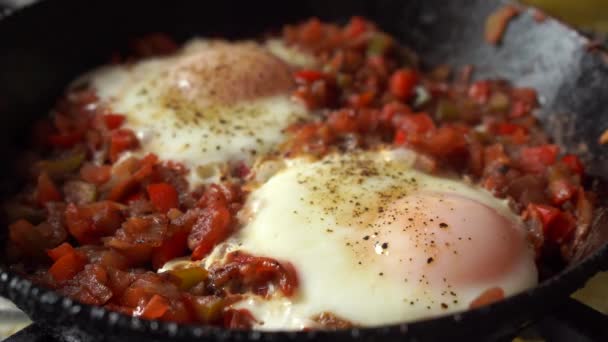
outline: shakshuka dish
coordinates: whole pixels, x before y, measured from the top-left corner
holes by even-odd
[[[243,42],[198,37],[179,45],[163,34],[152,34],[133,42],[131,52],[113,55],[112,61],[75,79],[46,118],[33,125],[30,146],[18,165],[25,180],[20,192],[4,202],[10,235],[4,251],[11,268],[34,282],[80,302],[147,319],[215,325],[230,328],[272,330],[333,329],[384,325],[423,319],[483,306],[526,290],[565,266],[577,251],[591,223],[595,194],[583,188],[584,166],[576,155],[562,153],[543,131],[533,115],[539,105],[535,89],[514,87],[504,80],[472,80],[473,68],[420,67],[419,58],[364,18],[355,17],[342,26],[313,19],[283,28],[281,33]]]

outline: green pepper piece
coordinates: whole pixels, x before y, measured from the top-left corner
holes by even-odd
[[[191,267],[187,268],[177,269],[169,271],[171,275],[179,280],[179,288],[182,290],[188,290],[196,285],[201,282],[202,282],[208,278],[208,271],[201,267]]]
[[[62,175],[68,173],[75,171],[81,166],[85,159],[85,151],[77,151],[72,154],[66,157],[60,159],[52,160],[46,160],[38,162],[38,168],[42,171],[46,172],[52,177],[57,177]]]
[[[336,77],[336,81],[338,86],[343,89],[349,87],[352,83],[352,76],[347,74],[339,73]]]
[[[506,94],[502,93],[494,93],[490,98],[488,102],[488,106],[491,111],[494,112],[499,112],[506,111],[509,107],[510,103],[509,98]]]
[[[443,98],[439,100],[436,113],[437,119],[442,120],[458,120],[461,116],[461,112],[457,105],[453,101]]]
[[[20,219],[24,219],[33,224],[37,224],[43,221],[45,217],[44,211],[33,207],[18,203],[4,203],[4,210],[10,223]]]
[[[392,38],[385,34],[381,33],[375,33],[370,39],[368,43],[367,51],[366,52],[368,56],[376,56],[383,55],[392,47],[393,43]]]

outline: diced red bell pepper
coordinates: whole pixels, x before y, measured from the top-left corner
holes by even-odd
[[[571,213],[563,212],[557,208],[548,205],[538,204],[528,204],[528,211],[536,214],[543,225],[543,231],[544,235],[547,240],[559,243],[567,239],[574,230],[576,222]]]
[[[179,199],[178,194],[175,188],[171,185],[167,183],[155,183],[147,186],[148,195],[151,201],[155,208],[161,212],[166,213],[170,208],[179,208]]]
[[[49,136],[49,143],[54,146],[60,148],[71,148],[82,140],[85,135],[81,132],[73,132],[71,133],[62,133],[54,134]]]
[[[544,227],[548,227],[556,218],[559,215],[560,211],[559,209],[548,205],[540,204],[530,204],[529,209],[536,211]]]
[[[436,127],[432,119],[427,113],[422,112],[418,113],[409,115],[404,115],[395,119],[395,123],[398,129],[403,131],[407,133],[411,133],[422,134],[430,131],[435,129]]]
[[[228,209],[222,204],[211,205],[204,209],[204,213],[201,215],[192,228],[189,238],[189,247],[195,246],[191,255],[191,260],[199,260],[206,256],[211,251],[214,246],[228,236],[230,232],[231,215]]]
[[[111,136],[109,156],[111,161],[113,162],[117,161],[120,154],[125,151],[137,147],[139,143],[137,138],[133,132],[133,131],[125,129],[118,129],[120,130],[113,131]]]
[[[66,281],[71,279],[77,274],[84,269],[87,262],[86,257],[77,251],[64,255],[54,262],[54,264],[50,267],[49,272],[54,279],[59,282]]]
[[[415,70],[411,69],[401,69],[393,73],[389,81],[389,89],[391,93],[396,97],[402,100],[408,100],[413,93],[414,89],[418,82],[418,76]]]
[[[359,128],[356,114],[354,110],[345,109],[345,110],[336,111],[330,114],[327,120],[328,124],[335,133],[340,134],[345,134],[349,133],[356,132]]]
[[[520,165],[525,171],[537,173],[543,172],[547,167],[555,163],[559,150],[558,146],[551,144],[544,145],[533,147],[526,147],[521,150]]]
[[[116,114],[105,114],[104,117],[103,116],[106,127],[111,130],[118,128],[123,124],[125,120],[125,116],[124,115]]]
[[[304,69],[306,70],[301,70],[294,73],[294,77],[296,81],[296,82],[305,84],[312,83],[325,77],[325,74],[319,71],[315,70]]]
[[[357,94],[352,94],[348,99],[349,104],[354,108],[363,108],[367,107],[373,102],[375,95],[376,94],[372,91],[368,91]]]
[[[490,81],[477,81],[470,86],[468,90],[468,96],[474,100],[478,103],[483,104],[487,103],[491,93],[490,85]]]
[[[519,131],[521,131],[525,132],[526,128],[520,125],[509,123],[504,122],[499,124],[496,127],[496,133],[500,135],[511,135]]]
[[[99,201],[87,205],[77,206],[72,203],[68,204],[65,211],[65,219],[68,230],[72,236],[82,244],[94,244],[98,243],[100,238],[106,236],[113,234],[121,225],[124,219],[120,208],[116,203],[108,201]]]
[[[46,172],[42,172],[38,177],[37,190],[37,200],[40,205],[43,206],[48,202],[54,202],[62,200],[62,196],[54,183],[50,178]]]
[[[561,161],[568,166],[569,169],[574,173],[580,175],[584,174],[584,166],[583,164],[577,156],[572,154],[568,154],[563,157]]]
[[[395,136],[393,140],[393,143],[396,145],[402,145],[406,143],[407,141],[407,134],[406,132],[402,130],[398,130],[397,132],[396,130]]]
[[[320,39],[323,32],[323,25],[318,18],[312,18],[302,25],[300,32],[300,38],[307,42],[316,42]]]
[[[60,245],[54,248],[47,251],[47,255],[54,261],[56,261],[62,257],[66,255],[71,253],[75,253],[75,250],[69,243],[65,242]]]
[[[518,118],[530,114],[537,103],[537,94],[535,90],[530,88],[515,88],[512,93],[512,104],[511,111],[509,115],[513,118]]]
[[[548,190],[551,197],[552,202],[557,205],[561,205],[575,196],[578,192],[578,187],[569,182],[566,178],[560,178],[550,182]]]
[[[357,16],[355,16],[351,18],[351,19],[344,29],[344,33],[347,38],[355,38],[359,36],[366,31],[368,25],[367,24],[366,20],[361,17]]]
[[[162,317],[168,310],[170,305],[169,301],[165,298],[159,295],[155,294],[142,309],[140,316],[147,319],[158,319]]]
[[[94,184],[99,185],[103,184],[109,180],[111,176],[111,166],[107,165],[100,165],[100,166],[89,163],[87,163],[82,166],[80,173],[81,177],[86,181]]]
[[[188,233],[184,231],[179,231],[172,236],[168,239],[164,241],[160,247],[155,248],[152,252],[152,264],[155,269],[159,269],[167,262],[176,258],[184,255],[187,248]]]
[[[501,300],[505,298],[505,294],[503,289],[499,287],[494,287],[489,289],[488,289],[483,292],[475,299],[470,303],[469,308],[473,309],[494,303]]]

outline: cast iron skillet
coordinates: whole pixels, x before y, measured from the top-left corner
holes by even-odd
[[[197,34],[235,38],[249,36],[312,16],[341,22],[355,13],[369,17],[421,54],[423,60],[430,64],[447,63],[457,66],[475,64],[475,77],[502,77],[514,80],[516,84],[534,87],[540,92],[544,108],[539,117],[558,143],[566,150],[583,154],[591,173],[600,177],[608,171],[607,150],[595,143],[601,132],[608,127],[608,67],[601,52],[587,52],[585,38],[553,19],[536,24],[529,13],[522,14],[510,24],[501,47],[489,46],[482,41],[485,17],[503,4],[496,0],[412,0],[252,1],[130,1],[108,0],[93,2],[78,0],[48,0],[10,15],[0,21],[0,146],[4,154],[4,165],[9,165],[18,146],[19,137],[34,117],[44,115],[69,81],[87,69],[105,62],[110,52],[124,45],[129,38],[150,32],[166,32],[182,40]],[[36,286],[0,267],[0,294],[7,296],[36,321],[47,326],[76,326],[91,333],[99,339],[124,340],[143,337],[148,340],[205,338],[211,340],[355,340],[456,340],[466,337],[473,339],[501,337],[556,306],[595,272],[608,266],[608,247],[604,244],[608,222],[606,214],[599,212],[588,244],[575,263],[560,274],[521,294],[484,308],[430,320],[378,328],[356,329],[333,332],[270,333],[231,331],[216,328],[141,320],[78,303]],[[10,191],[15,182],[5,174],[3,190]]]

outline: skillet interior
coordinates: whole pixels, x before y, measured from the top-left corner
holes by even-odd
[[[110,52],[126,44],[129,38],[149,32],[167,32],[182,40],[194,35],[219,36],[234,38],[249,36],[314,15],[326,20],[343,20],[356,13],[370,18],[420,53],[423,60],[431,64],[448,63],[457,66],[476,64],[476,77],[500,77],[513,80],[520,85],[532,86],[540,92],[544,109],[539,118],[565,150],[583,153],[591,173],[600,176],[608,170],[605,148],[596,145],[597,138],[608,125],[602,118],[608,116],[608,98],[603,96],[608,88],[608,67],[600,53],[590,53],[585,50],[587,40],[554,20],[536,24],[529,14],[520,15],[510,26],[501,48],[483,44],[484,19],[503,2],[496,0],[475,0],[447,1],[438,0],[378,1],[353,0],[288,2],[279,0],[250,2],[224,0],[219,2],[185,1],[176,2],[160,1],[128,2],[109,0],[94,3],[75,0],[52,1],[48,0],[0,21],[0,71],[0,147],[10,162],[22,133],[35,116],[45,115],[67,82],[87,69],[105,62]],[[75,303],[0,269],[0,293],[12,299],[34,319],[52,325],[75,325],[99,332],[98,338],[119,339],[144,335],[151,339],[172,336],[185,339],[204,336],[218,340],[235,338],[269,340],[286,338],[291,339],[349,340],[355,337],[363,340],[416,338],[423,339],[500,336],[556,305],[558,300],[577,288],[608,260],[608,248],[601,246],[608,228],[606,215],[601,213],[596,221],[594,235],[588,239],[587,254],[594,254],[537,287],[503,302],[473,311],[432,320],[377,329],[356,329],[332,333],[324,332],[266,334],[255,332],[238,332],[144,321]],[[13,182],[6,175],[1,183],[4,191],[10,191]]]

